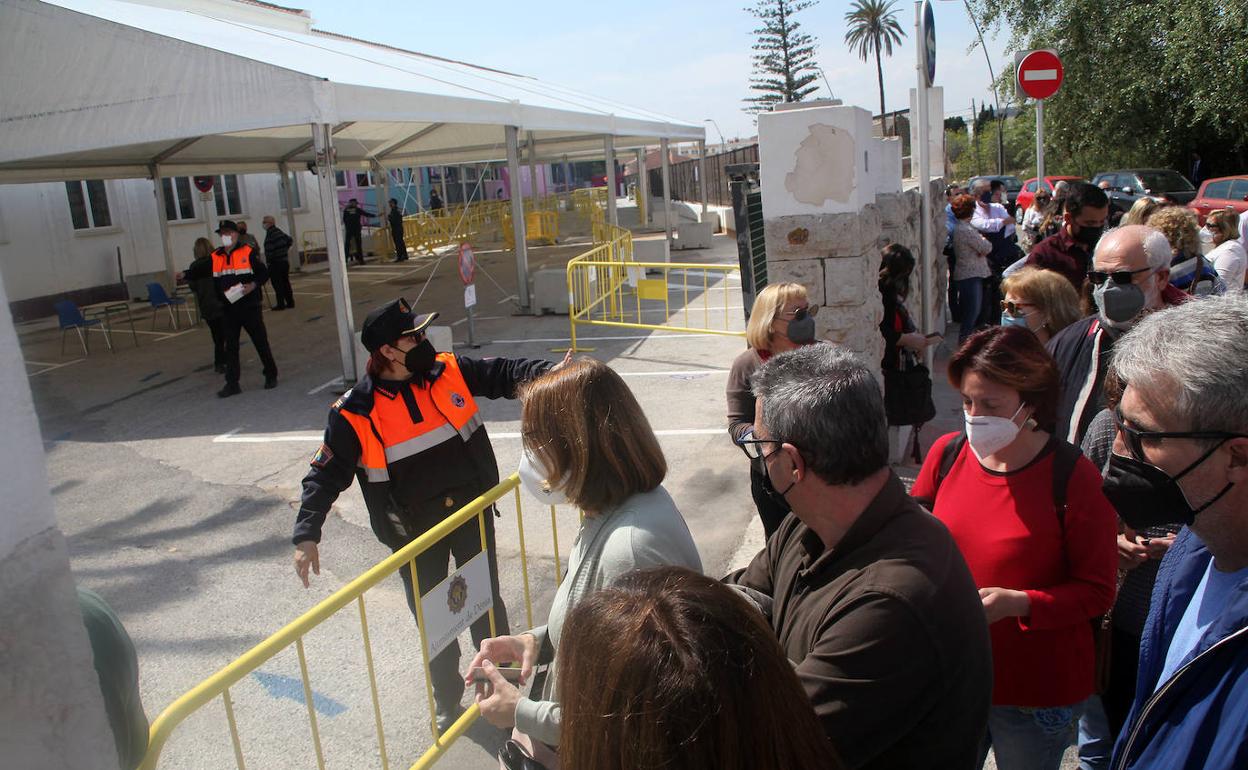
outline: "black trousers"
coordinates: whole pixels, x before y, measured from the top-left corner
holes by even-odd
[[[395,251],[395,257],[396,261],[403,261],[408,259],[408,255],[406,245],[404,239],[402,230],[391,230]]]
[[[270,262],[270,278],[276,297],[276,308],[293,308],[295,304],[292,289],[289,278],[290,266],[288,259],[278,259]]]
[[[225,341],[224,320],[222,316],[215,318],[205,318],[204,320],[210,331],[214,349],[214,353],[213,357],[214,367],[221,367],[226,365],[227,358],[226,354]]]
[[[362,264],[365,262],[362,244],[362,230],[345,229],[344,246],[344,258],[349,262],[351,258],[351,246],[354,241],[356,248],[356,260]]]
[[[1111,631],[1110,674],[1107,691],[1101,696],[1112,739],[1117,737],[1125,725],[1135,694],[1139,661],[1141,638],[1123,629],[1113,627]]]
[[[226,363],[226,384],[238,385],[240,377],[240,361],[239,348],[242,329],[246,330],[263,365],[263,373],[266,378],[277,377],[277,368],[269,344],[260,303],[250,303],[243,307],[233,306],[226,309],[223,321],[224,327]]]
[[[757,470],[754,463],[751,463],[750,477],[751,483],[751,493],[764,528],[766,538],[768,539],[788,514],[788,510],[776,503],[766,492],[763,485],[762,473]]]
[[[473,518],[415,559],[420,590],[424,596],[449,575],[448,558],[453,554],[457,568],[466,563],[480,552],[480,537],[477,519]],[[448,647],[430,660],[431,683],[437,703],[449,707],[459,702],[463,695],[465,687],[459,664],[461,651],[457,640],[453,641]],[[493,518],[496,509],[489,507],[484,514],[487,545],[495,619],[495,636],[508,635],[510,631],[507,610],[500,594]],[[483,640],[491,637],[488,612],[470,626],[472,640],[478,649]],[[417,617],[409,566],[405,564],[400,570],[400,576],[413,618]],[[439,523],[433,520],[424,531]]]

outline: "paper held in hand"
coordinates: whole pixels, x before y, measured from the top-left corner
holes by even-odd
[[[235,303],[246,294],[246,290],[243,284],[236,284],[225,290],[224,295],[231,304]]]

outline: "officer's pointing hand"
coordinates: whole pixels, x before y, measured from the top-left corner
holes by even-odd
[[[551,371],[556,371],[564,367],[570,363],[573,359],[573,352],[570,348],[565,355],[562,361],[554,366]]]
[[[317,544],[311,541],[303,541],[296,545],[296,549],[294,557],[295,569],[305,588],[309,587],[308,571],[310,566],[313,573],[319,576],[319,552]]]

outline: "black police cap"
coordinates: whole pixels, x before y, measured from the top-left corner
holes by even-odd
[[[422,331],[428,327],[438,316],[437,312],[417,315],[412,313],[410,306],[405,299],[399,298],[370,312],[363,323],[361,331],[361,342],[370,353],[375,352],[383,345],[392,344],[402,336]]]
[[[220,235],[224,231],[228,231],[239,232],[239,228],[236,222],[232,220],[224,219],[219,221],[219,225],[215,232]]]

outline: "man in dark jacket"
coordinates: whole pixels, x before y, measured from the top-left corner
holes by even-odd
[[[1091,256],[1102,234],[1109,212],[1109,199],[1105,192],[1097,186],[1084,182],[1075,182],[1070,185],[1066,199],[1062,225],[1059,232],[1037,243],[1028,254],[1026,264],[1032,266],[1057,272],[1067,278],[1077,291],[1081,291],[1091,260]]]
[[[436,352],[424,332],[438,314],[415,315],[402,297],[371,312],[362,326],[361,341],[370,354],[366,375],[331,407],[323,444],[312,459],[294,529],[295,569],[306,588],[309,568],[318,575],[321,531],[332,504],[355,480],[359,482],[375,536],[386,546],[397,551],[500,482],[496,460],[475,398],[515,398],[518,384],[547,372],[553,365],[541,360],[495,358],[479,360]],[[446,578],[451,553],[460,567],[481,551],[478,522],[474,518],[416,558],[416,572],[422,594]],[[459,646],[453,642],[429,661],[438,731],[446,731],[460,714],[464,683],[458,671]],[[507,612],[499,593],[492,509],[486,511],[485,526],[497,635],[509,634]],[[487,615],[470,626],[476,645],[491,635]],[[417,611],[409,568],[405,565],[400,572],[413,616]]]
[[[1138,530],[1177,519],[1186,523],[1161,563],[1142,640],[1134,703],[1110,765],[1117,770],[1237,770],[1248,765],[1248,392],[1243,374],[1248,365],[1248,305],[1236,297],[1211,297],[1151,314],[1120,340],[1114,353],[1113,368],[1126,384],[1117,415],[1118,432],[1106,473],[1104,491],[1128,527]]]
[[[212,253],[211,272],[223,310],[223,329],[225,337],[226,367],[226,384],[216,395],[223,398],[241,393],[239,346],[242,329],[246,330],[263,365],[265,390],[276,387],[278,372],[269,344],[262,314],[261,285],[268,280],[269,272],[266,265],[250,246],[240,243],[237,224],[231,220],[221,220],[217,231],[223,245]],[[188,282],[204,277],[202,268],[189,269],[184,274]]]
[[[366,211],[358,205],[357,199],[351,197],[342,213],[342,221],[344,229],[344,259],[349,262],[351,258],[351,246],[353,242],[356,247],[356,258],[359,264],[365,263],[362,241],[362,235],[363,219],[375,219],[376,215]]]
[[[763,609],[837,752],[849,768],[972,770],[978,763],[992,695],[992,666],[989,633],[979,593],[959,549],[944,526],[912,500],[889,467],[887,429],[878,382],[857,357],[832,345],[813,345],[770,358],[753,376],[753,389],[760,401],[753,437],[738,442],[761,468],[768,491],[793,509],[748,568],[724,578]]]
[[[388,200],[389,208],[387,216],[388,225],[395,248],[395,261],[399,262],[408,260],[408,253],[404,238],[403,211],[399,208],[397,199],[392,198]]]
[[[262,225],[266,232],[264,244],[264,255],[270,269],[270,275],[276,298],[275,310],[293,309],[295,305],[292,288],[289,279],[289,250],[294,241],[291,237],[276,226],[274,217],[266,214],[262,220]]]
[[[1079,446],[1092,420],[1105,406],[1103,388],[1115,340],[1131,328],[1146,313],[1183,302],[1189,296],[1169,284],[1170,249],[1165,236],[1155,229],[1140,225],[1116,228],[1098,241],[1088,278],[1094,289],[1093,295],[1099,314],[1075,323],[1060,332],[1046,344],[1057,363],[1061,387],[1055,435]]]

